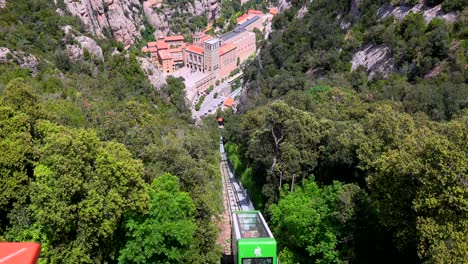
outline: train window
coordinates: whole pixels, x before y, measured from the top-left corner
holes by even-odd
[[[273,263],[273,259],[271,258],[242,258],[242,264],[271,264]]]

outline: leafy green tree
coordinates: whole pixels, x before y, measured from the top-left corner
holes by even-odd
[[[466,154],[467,146],[466,142],[455,143],[447,138],[424,127],[415,131],[409,135],[400,143],[398,148],[390,150],[377,159],[374,163],[376,171],[368,180],[370,188],[377,196],[384,224],[394,232],[400,246],[409,247],[408,242],[413,242],[415,248],[417,244],[419,258],[428,263],[456,263],[463,262],[466,257],[467,240],[466,228],[468,227],[466,198],[467,190],[465,183],[467,179],[467,159]],[[466,131],[466,123],[453,122],[455,129],[462,127]],[[454,133],[458,138],[461,134]]]
[[[7,233],[6,237],[15,240],[24,240],[31,239],[38,240],[43,246],[41,258],[47,261],[59,263],[72,262],[90,263],[97,261],[108,261],[114,258],[117,249],[118,239],[116,231],[121,223],[123,214],[128,211],[141,211],[145,209],[146,196],[142,176],[143,168],[141,163],[133,159],[123,145],[113,142],[100,142],[95,133],[89,131],[69,129],[46,121],[39,121],[37,125],[38,139],[40,143],[38,150],[41,156],[34,168],[34,174],[35,180],[30,185],[31,190],[30,195],[31,203],[29,208],[30,216],[27,221],[13,222],[13,228]]]
[[[280,258],[282,263],[343,263],[349,256],[346,251],[350,248],[355,237],[349,226],[359,209],[356,203],[357,198],[363,194],[357,185],[344,185],[338,182],[328,186],[320,187],[312,179],[303,181],[301,185],[292,192],[284,192],[278,204],[270,206],[271,218],[270,222],[281,249]]]
[[[168,173],[156,178],[151,185],[150,190],[149,212],[145,215],[139,216],[132,216],[126,222],[128,240],[124,248],[120,251],[119,263],[185,263],[191,253],[190,248],[193,242],[196,229],[194,214],[195,210],[195,205],[188,193],[180,191],[180,186],[178,178]]]
[[[8,222],[7,217],[15,204],[21,206],[25,203],[28,196],[28,189],[31,178],[32,170],[32,160],[34,156],[33,141],[31,134],[31,121],[28,115],[15,111],[7,106],[0,106],[0,153],[3,153],[0,156],[0,191],[2,194],[0,197],[0,232],[5,228]]]
[[[283,102],[275,102],[266,107],[254,112],[247,114],[241,124],[241,126],[247,133],[245,138],[248,143],[248,154],[255,164],[261,165],[267,171],[267,178],[262,181],[269,184],[264,185],[264,194],[271,199],[275,200],[279,190],[284,183],[290,183],[291,190],[293,191],[295,182],[305,178],[314,169],[317,164],[318,152],[318,144],[320,140],[320,128],[318,122],[312,115],[289,106]]]

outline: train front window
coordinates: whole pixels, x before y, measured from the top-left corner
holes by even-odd
[[[271,264],[273,263],[273,259],[271,258],[242,258],[242,264]]]
[[[235,215],[237,215],[239,227],[241,234],[240,234],[242,238],[265,238],[270,236],[267,232],[265,227],[259,217],[258,214],[246,213],[239,213]]]

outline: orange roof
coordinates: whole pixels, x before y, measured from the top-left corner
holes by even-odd
[[[169,48],[168,44],[162,41],[158,41],[157,43],[156,41],[156,46],[158,50],[164,49],[168,49]]]
[[[168,40],[169,42],[172,41],[184,41],[184,37],[180,35],[176,35],[178,36],[166,36],[165,39],[166,43]]]
[[[236,45],[233,43],[227,43],[229,44],[222,45],[219,50],[219,54],[220,56],[223,55],[228,52],[236,48]]]
[[[248,14],[254,14],[259,15],[263,14],[263,12],[258,10],[248,10]]]
[[[276,15],[278,14],[278,10],[275,8],[270,8],[269,11],[271,14]]]
[[[144,47],[143,46],[141,50],[143,51],[141,52],[149,52],[149,49],[145,46]]]
[[[200,43],[201,41],[202,43],[213,38],[211,35],[207,35],[203,37],[200,39]]]
[[[30,264],[36,264],[40,254],[40,244],[36,243],[18,243],[14,242],[12,243],[0,243],[0,263],[5,264],[14,264],[19,263]]]
[[[159,57],[163,60],[165,60],[172,59],[172,55],[166,50],[159,50],[158,53]]]
[[[179,48],[174,48],[167,50],[171,53],[183,52],[182,51],[182,47],[177,47]]]
[[[233,98],[228,98],[224,101],[224,105],[229,107],[233,106],[235,101],[234,100]]]
[[[151,47],[147,49],[149,50],[148,51],[151,53],[155,53],[159,50],[155,47]]]
[[[248,18],[248,14],[245,14],[241,16],[242,17],[237,18],[237,23],[240,23],[244,21]]]
[[[158,42],[148,42],[147,46],[150,47],[156,47],[157,43]]]
[[[219,122],[223,122],[225,120],[221,117],[220,117],[216,120]]]
[[[189,45],[186,49],[188,51],[196,53],[203,54],[204,50],[204,48],[197,46],[193,45]]]

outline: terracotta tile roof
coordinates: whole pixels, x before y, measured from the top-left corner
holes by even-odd
[[[141,48],[142,52],[147,53],[145,52],[149,52],[149,51],[148,47],[144,46],[143,48],[142,46],[142,50]]]
[[[159,57],[163,60],[165,60],[172,59],[172,55],[166,50],[159,50],[158,53]]]
[[[182,52],[182,47],[177,47],[179,48],[174,48],[167,50],[171,53],[175,53]]]
[[[184,41],[184,37],[180,35],[176,35],[178,36],[166,36],[165,39],[166,43],[168,41]]]
[[[223,55],[228,52],[236,48],[236,45],[233,43],[227,43],[229,44],[222,45],[219,50],[219,54],[220,56]]]
[[[259,15],[263,14],[263,12],[258,10],[248,10],[248,14],[254,14]]]
[[[200,54],[203,54],[204,50],[204,48],[198,46],[192,45],[191,45],[187,47],[186,50],[192,52]]]
[[[168,44],[162,41],[158,41],[157,43],[156,41],[156,46],[158,50],[167,49],[169,48]]]
[[[151,47],[147,49],[149,50],[148,51],[151,53],[155,53],[159,50],[155,47]]]
[[[158,42],[153,41],[155,42],[148,42],[147,46],[150,47],[156,47],[157,43]]]
[[[224,105],[228,107],[232,107],[233,106],[235,101],[234,100],[233,98],[227,98],[226,100],[225,98]]]
[[[245,14],[241,16],[242,17],[237,18],[237,23],[240,23],[244,21],[248,18],[248,14]]]
[[[275,8],[270,8],[269,11],[271,14],[276,15],[278,14],[278,10]]]

